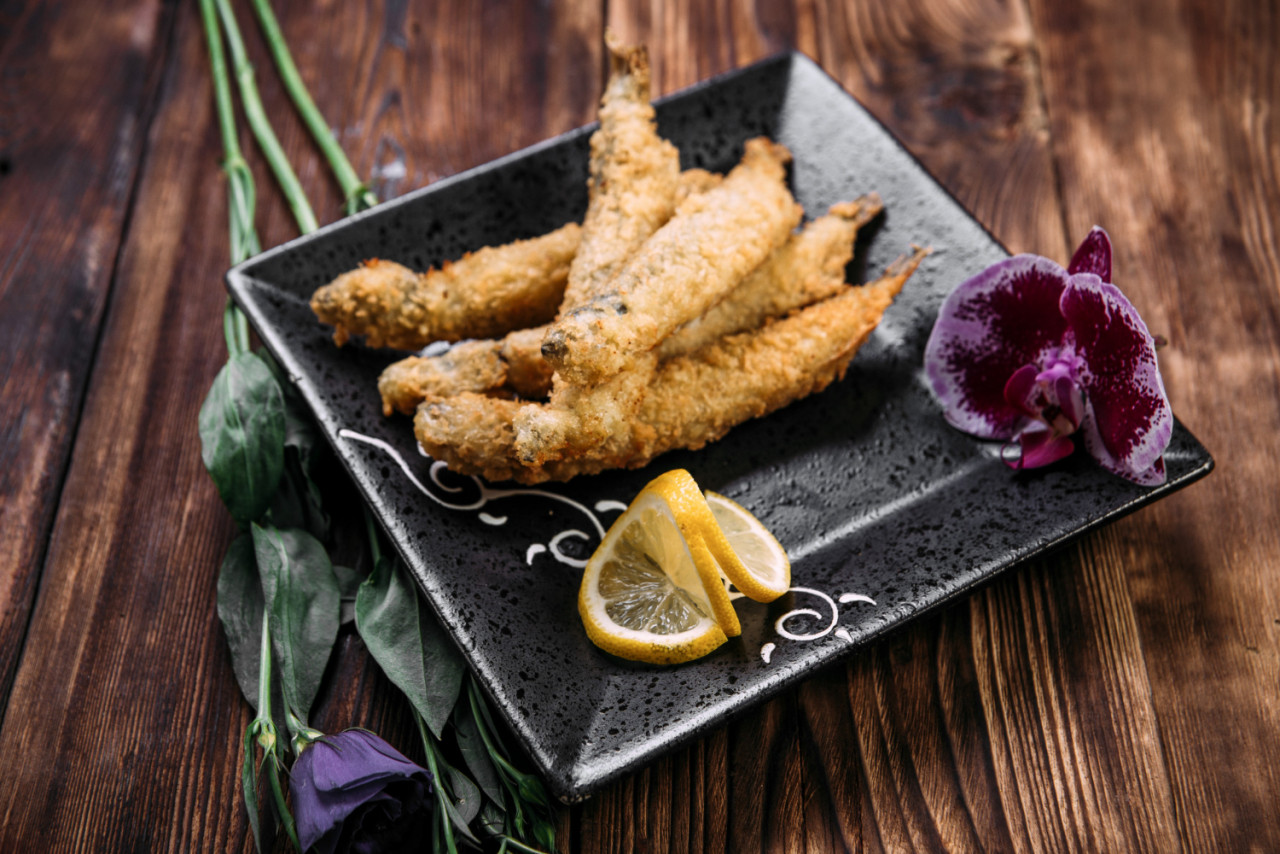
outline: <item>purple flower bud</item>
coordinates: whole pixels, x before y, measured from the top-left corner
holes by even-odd
[[[431,776],[377,736],[365,730],[351,729],[318,740],[303,750],[291,769],[290,788],[299,838],[304,850],[331,854],[335,852],[391,852],[419,846],[429,835],[431,824]]]

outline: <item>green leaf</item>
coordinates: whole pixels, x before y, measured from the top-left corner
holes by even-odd
[[[474,791],[473,799],[477,806],[480,800],[479,793],[465,776],[457,773],[440,754],[438,740],[431,736],[421,715],[415,712],[415,721],[422,739],[428,768],[435,781],[436,800],[441,809],[435,811],[438,820],[442,811],[448,815],[449,821],[440,827],[448,851],[457,851],[451,828],[455,828],[466,838],[479,842],[469,828],[470,818],[464,817],[455,802],[452,790],[454,781],[461,782],[465,793]],[[464,795],[462,803],[468,802]],[[439,844],[434,850],[439,850]]]
[[[546,791],[540,779],[533,775],[520,773],[517,777],[519,795],[526,802],[537,806],[548,807],[549,801]]]
[[[360,588],[356,600],[356,626],[370,652],[388,677],[408,698],[422,716],[431,732],[439,738],[459,695],[465,668],[462,658],[421,599],[403,567],[394,558],[384,557]]]
[[[548,851],[552,852],[556,851],[555,838],[555,826],[549,821],[539,817],[535,817],[533,821],[533,834],[535,839]]]
[[[249,703],[257,710],[259,689],[259,667],[264,599],[256,562],[253,539],[247,532],[233,540],[222,563],[217,584],[217,610],[227,638],[237,682]]]
[[[265,349],[260,349],[258,353],[275,377],[283,395],[285,420],[285,466],[277,494],[271,506],[273,522],[279,527],[304,528],[323,541],[328,537],[329,518],[323,507],[321,491],[315,480],[317,466],[325,449],[308,406],[285,371]]]
[[[492,802],[499,805],[503,805],[503,792],[500,780],[473,717],[469,702],[455,706],[453,717],[458,746],[464,762],[477,783]]]
[[[218,374],[200,410],[199,423],[203,461],[224,503],[237,523],[246,524],[258,518],[268,509],[277,489],[284,466],[285,413],[283,397],[279,386],[267,365],[253,353],[241,353],[230,358]]]
[[[277,529],[255,525],[251,528],[266,606],[270,615],[271,639],[286,706],[304,723],[317,692],[336,639],[339,621],[339,588],[323,544],[305,531]]]
[[[478,823],[481,830],[486,836],[498,836],[504,832],[505,822],[505,811],[498,805],[491,801],[486,800],[480,812]]]
[[[286,445],[285,454],[285,464],[276,493],[271,503],[269,520],[278,528],[299,528],[307,531],[322,541],[328,537],[330,519],[324,510],[318,488],[302,469],[297,450]]]
[[[324,447],[320,441],[320,436],[311,409],[287,372],[264,347],[256,352],[275,377],[282,393],[286,423],[284,444],[297,450],[304,469],[308,474],[312,473],[317,449]]]
[[[461,818],[464,828],[470,825],[471,821],[479,814],[483,800],[482,793],[475,783],[462,772],[441,758],[437,763],[448,781],[454,806]]]
[[[458,805],[455,804],[452,799],[442,796],[438,801],[444,806],[452,825],[460,834],[469,839],[478,843],[478,839],[469,828],[469,822],[460,811]]]

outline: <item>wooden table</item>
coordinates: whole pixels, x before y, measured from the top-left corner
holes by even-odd
[[[275,5],[306,82],[357,166],[386,198],[590,121],[603,77],[603,27],[650,44],[659,92],[796,46],[856,93],[1007,246],[1062,259],[1095,221],[1108,228],[1117,246],[1116,280],[1169,343],[1160,358],[1174,410],[1217,456],[1218,470],[1204,482],[1004,577],[580,805],[558,812],[563,851],[771,850],[1280,850],[1280,336],[1280,16],[1271,0],[881,0],[683,3],[582,0],[537,4],[288,0]],[[239,740],[251,713],[236,687],[214,605],[216,570],[234,529],[200,463],[196,411],[224,356],[220,319],[228,254],[226,199],[203,34],[193,0],[0,2],[0,757],[0,850],[250,850],[238,781]],[[366,725],[420,759],[407,708],[350,630],[344,630],[314,722],[324,730]],[[246,5],[238,6],[270,114],[322,220],[339,217],[337,190],[282,93]],[[255,152],[264,245],[294,237],[292,220]]]

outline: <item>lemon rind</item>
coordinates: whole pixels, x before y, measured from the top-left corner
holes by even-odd
[[[787,592],[790,586],[791,574],[790,560],[785,550],[768,529],[752,514],[738,503],[718,493],[707,491],[708,511],[715,515],[710,505],[711,499],[720,502],[734,512],[755,523],[751,526],[756,536],[772,546],[782,560],[781,587],[765,583],[743,563],[735,551],[733,561],[721,561],[721,569],[738,590],[750,599],[763,603],[772,602]],[[728,546],[728,539],[722,530],[721,534]]]

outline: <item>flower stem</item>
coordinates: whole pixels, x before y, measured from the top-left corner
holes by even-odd
[[[452,854],[456,854],[457,850],[456,841],[453,834],[452,822],[446,799],[451,796],[446,790],[445,784],[439,771],[434,738],[428,730],[421,715],[415,709],[414,718],[424,745],[424,750],[429,770],[433,780],[438,803],[438,812],[444,814],[441,824],[444,833],[447,849]]]
[[[280,777],[283,767],[275,756],[269,756],[267,761],[269,780],[279,817],[292,843],[297,851],[302,852],[303,850],[298,838],[295,822],[289,810],[281,784]]]
[[[244,316],[228,297],[223,314],[223,325],[224,337],[229,357],[233,357],[244,353],[248,348],[241,346],[239,323]]]
[[[201,9],[209,51],[217,114],[224,152],[223,170],[229,178],[229,205],[232,263],[237,264],[260,252],[260,245],[253,223],[256,200],[252,175],[242,155],[238,140],[228,72],[221,35],[218,29],[214,0],[201,0]]]
[[[253,178],[243,158],[236,133],[234,111],[224,49],[213,0],[201,0],[200,5],[210,60],[216,107],[224,152],[222,169],[228,178],[229,209],[229,226],[232,264],[237,264],[259,253],[260,244],[253,222],[256,203]],[[228,298],[224,316],[224,333],[229,355],[234,356],[249,351],[249,333],[247,320]]]
[[[228,0],[214,0],[226,34],[236,80],[241,94],[242,106],[251,129],[286,198],[301,232],[305,234],[316,230],[318,223],[298,179],[269,123],[257,87],[252,65],[248,60],[243,40]]]
[[[375,206],[378,200],[367,185],[361,181],[305,87],[268,0],[253,0],[253,6],[263,30],[277,68],[289,95],[316,143],[320,148],[335,175],[344,197],[344,210],[348,215]]]
[[[298,718],[291,709],[287,709],[286,714],[287,725],[293,734],[292,745],[295,755],[300,755],[303,748],[318,740],[324,738],[324,733],[309,726],[305,721]]]
[[[254,755],[253,744],[256,721],[250,723],[246,728],[243,738],[242,791],[257,852],[265,852],[264,840],[261,831],[259,798],[257,780],[257,770],[254,764]]]
[[[264,753],[264,764],[267,773],[277,815],[297,850],[302,851],[297,835],[295,823],[289,809],[280,781],[281,774],[284,770],[283,759],[280,752],[280,744],[272,717],[271,697],[272,677],[272,661],[269,614],[264,608],[262,620],[262,635],[259,664],[259,704],[257,717],[251,722],[246,737],[252,732]],[[250,809],[256,809],[255,803]]]
[[[501,783],[510,799],[511,812],[509,816],[519,837],[526,837],[527,833],[525,813],[527,808],[536,826],[540,823],[546,826],[551,836],[550,846],[554,849],[554,830],[548,821],[544,821],[536,814],[546,809],[545,796],[536,793],[541,791],[540,781],[516,769],[502,754],[485,722],[486,716],[482,707],[483,699],[472,676],[467,679],[467,693],[473,720],[488,754],[498,770]],[[538,851],[508,834],[511,843],[528,853]]]

